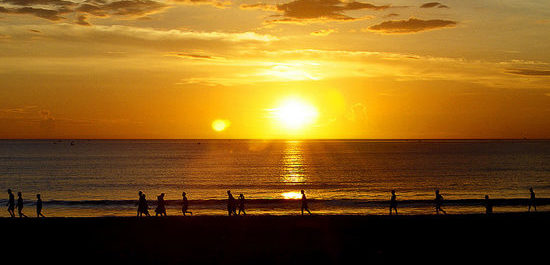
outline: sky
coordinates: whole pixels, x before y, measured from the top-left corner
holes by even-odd
[[[247,138],[270,139],[297,138],[348,139],[503,138],[550,138],[550,6],[546,0],[451,0],[436,2],[408,0],[345,1],[337,0],[288,0],[282,1],[226,0],[0,0],[0,138],[201,138]],[[285,107],[290,102],[298,102],[298,108]],[[284,119],[298,120],[298,127]]]

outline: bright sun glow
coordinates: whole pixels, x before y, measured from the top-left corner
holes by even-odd
[[[314,124],[318,116],[318,112],[316,108],[306,102],[295,98],[284,100],[277,108],[271,109],[275,119],[283,126],[288,129],[294,130],[303,128],[308,125]]]
[[[220,132],[226,130],[228,126],[229,128],[230,123],[228,120],[224,120],[218,119],[212,122],[211,126],[214,131]]]

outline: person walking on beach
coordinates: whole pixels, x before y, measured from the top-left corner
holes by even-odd
[[[146,215],[146,216],[150,216],[149,212],[148,203],[146,197],[147,196],[143,193],[141,197],[142,209],[142,213]]]
[[[391,193],[392,194],[390,202],[389,215],[392,215],[392,209],[394,210],[396,215],[398,215],[397,208],[397,204],[395,190],[392,190]]]
[[[143,211],[142,197],[143,193],[142,191],[139,191],[138,194],[139,199],[138,197],[137,207],[138,205],[137,212],[137,217],[140,217],[142,215]]]
[[[26,217],[27,217],[26,215],[22,213],[22,210],[24,206],[23,203],[22,193],[20,192],[18,192],[18,198],[16,208],[17,206],[19,218]]]
[[[166,213],[165,203],[164,198],[165,195],[166,194],[162,193],[158,196],[157,197],[157,207],[156,210],[155,208],[156,216],[160,215],[163,216],[167,216]]]
[[[14,210],[15,208],[15,201],[14,196],[11,190],[12,189],[8,189],[7,191],[9,195],[9,197],[7,205],[8,209],[7,209],[10,214],[10,215],[13,219],[15,216]]]
[[[435,206],[436,214],[439,214],[439,211],[443,212],[445,214],[447,213],[441,208],[443,201],[443,197],[444,196],[440,195],[439,190],[436,190],[435,192],[436,196],[435,201]]]
[[[227,204],[228,215],[230,216],[233,215],[231,214],[236,215],[236,204],[235,199],[231,193],[231,191],[229,190],[227,190],[228,199]]]
[[[488,195],[485,195],[485,202],[486,214],[488,215],[492,214],[493,210],[493,205]]]
[[[42,208],[43,204],[42,201],[41,196],[42,195],[38,194],[35,196],[37,197],[36,208],[37,218],[41,217],[45,217],[42,213]]]
[[[245,208],[245,199],[243,194],[240,194],[239,197],[239,207],[238,205],[239,210],[238,211],[238,215],[242,214],[241,213],[242,211],[243,215],[246,215]]]
[[[306,195],[304,190],[301,190],[302,197],[301,202],[301,211],[302,217],[304,214],[304,210],[305,210],[310,214],[308,215],[312,215],[308,207]]]
[[[536,208],[536,201],[535,194],[532,187],[531,186],[529,190],[530,192],[529,206],[528,211],[529,212],[531,211],[531,207],[535,207],[534,208],[535,213],[537,211]]]
[[[182,212],[185,217],[187,212],[188,213],[192,215],[192,212],[188,211],[188,200],[186,196],[186,193],[184,192],[182,192]]]
[[[142,217],[143,214],[147,215],[145,216],[150,216],[148,209],[147,201],[146,198],[145,194],[141,191],[140,190],[138,194],[139,198],[138,203],[137,217]]]

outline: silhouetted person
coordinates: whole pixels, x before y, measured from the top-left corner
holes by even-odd
[[[236,215],[236,204],[235,199],[231,193],[229,189],[227,192],[228,196],[227,207],[229,217],[230,216],[233,214],[234,215]]]
[[[488,195],[485,195],[485,202],[486,214],[488,215],[492,214],[493,210],[493,205]]]
[[[439,211],[443,212],[445,214],[447,213],[441,208],[443,201],[443,196],[440,195],[439,190],[436,190],[435,192],[436,196],[435,201],[435,206],[436,214],[439,214]]]
[[[301,212],[302,216],[304,214],[304,210],[306,210],[309,214],[310,216],[311,214],[311,213],[309,209],[308,208],[307,200],[304,190],[301,190],[302,197],[301,202]]]
[[[141,191],[138,192],[138,198],[139,196],[137,204],[138,207],[137,210],[137,217],[140,217],[142,215],[143,211],[143,207],[142,198],[143,192]]]
[[[186,193],[184,192],[182,192],[182,212],[185,217],[186,213],[192,214],[192,212],[188,211],[188,200],[186,196]]]
[[[143,192],[139,191],[138,196],[139,194],[138,207],[137,213],[138,217],[142,217],[143,214],[147,215],[145,216],[150,216],[148,209],[148,206],[145,194]]]
[[[16,206],[18,210],[18,214],[20,218],[24,217],[28,217],[26,215],[22,213],[22,210],[24,206],[23,203],[22,193],[20,192],[18,192],[17,206],[16,204]]]
[[[38,194],[35,196],[37,197],[36,208],[37,218],[41,217],[45,217],[42,213],[42,209],[43,205],[42,201],[41,196],[42,195]]]
[[[9,197],[7,205],[8,209],[7,209],[10,214],[10,215],[13,219],[15,216],[14,210],[15,208],[15,201],[14,196],[11,190],[12,189],[8,189],[7,191],[9,195]]]
[[[245,208],[245,199],[243,194],[240,194],[239,197],[239,207],[238,205],[239,210],[238,211],[238,215],[242,214],[241,213],[242,211],[243,215],[246,215]]]
[[[163,193],[160,194],[162,195],[157,196],[157,208],[155,209],[156,215],[156,216],[160,215],[163,216],[167,216],[166,213],[165,203],[164,198],[165,194]]]
[[[535,194],[532,187],[529,189],[530,193],[529,206],[528,210],[530,213],[531,207],[535,207],[534,208],[535,213],[537,211],[536,208],[536,201]]]
[[[395,190],[392,190],[391,193],[392,194],[390,202],[389,215],[392,215],[392,209],[394,210],[396,215],[398,214],[397,209],[397,203],[396,199]]]

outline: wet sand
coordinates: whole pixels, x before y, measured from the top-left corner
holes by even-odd
[[[134,217],[92,218],[0,219],[1,235],[0,251],[3,261],[27,264],[32,262],[63,264],[259,264],[368,264],[421,262],[426,263],[486,262],[527,263],[542,258],[546,259],[549,235],[550,213],[507,213],[494,215],[402,216],[256,216],[237,217],[209,216],[157,218],[153,217],[138,219]]]

